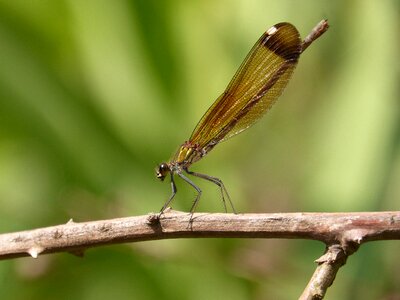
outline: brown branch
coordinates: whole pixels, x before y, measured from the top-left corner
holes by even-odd
[[[318,266],[300,299],[323,299],[327,289],[332,283],[338,270],[346,261],[347,257],[356,251],[360,245],[368,241],[387,240],[400,240],[400,211],[386,212],[332,213],[286,213],[264,214],[226,214],[196,213],[189,224],[191,214],[173,211],[164,213],[160,220],[156,214],[141,216],[80,223],[76,223],[71,220],[67,224],[0,235],[0,259],[4,259],[28,256],[35,258],[42,254],[61,252],[68,252],[82,256],[85,249],[103,245],[152,240],[178,238],[213,238],[217,237],[254,238],[283,238],[319,240],[327,245],[326,253],[316,261]]]
[[[156,215],[141,216],[81,223],[69,222],[67,224],[13,233],[0,234],[0,259],[28,256],[36,257],[40,254],[59,252],[83,251],[87,248],[103,245],[152,240],[178,238],[212,238],[219,237],[252,238],[289,238],[318,240],[328,245],[340,245],[345,253],[353,253],[363,242],[378,240],[400,239],[400,212],[331,213],[299,213],[253,214],[232,214],[194,213],[193,222],[189,223],[190,214],[171,211],[164,214],[159,221]]]
[[[325,254],[316,261],[318,265],[313,275],[304,291],[299,300],[316,300],[323,299],[327,290],[332,284],[339,269],[342,266],[346,263],[347,257],[352,253],[346,253],[340,245],[332,245],[327,248]]]
[[[311,43],[317,39],[328,30],[329,26],[328,21],[325,19],[319,22],[306,37],[303,41],[302,43],[302,47],[301,52],[303,52],[309,47]]]

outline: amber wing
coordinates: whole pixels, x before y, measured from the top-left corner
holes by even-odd
[[[205,149],[210,145],[210,149],[216,144],[233,136],[248,128],[264,115],[277,99],[287,84],[297,64],[301,51],[301,41],[299,33],[295,27],[288,23],[279,23],[267,30],[255,44],[224,92],[213,104],[201,119],[194,130],[190,139],[191,143]]]

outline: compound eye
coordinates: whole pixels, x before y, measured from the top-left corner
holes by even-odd
[[[167,164],[166,163],[162,163],[162,165],[161,163],[159,168],[161,171],[168,172],[169,170],[169,168]]]
[[[166,176],[170,171],[170,169],[167,163],[161,163],[156,170],[156,177],[163,181]]]

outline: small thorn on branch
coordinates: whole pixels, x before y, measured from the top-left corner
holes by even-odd
[[[31,248],[26,252],[31,256],[31,257],[36,259],[39,255],[41,253],[45,250],[44,247],[39,246],[35,246]]]

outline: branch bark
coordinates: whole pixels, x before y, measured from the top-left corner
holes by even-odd
[[[343,248],[338,244],[327,246],[325,254],[315,261],[319,264],[318,265],[314,273],[307,286],[303,292],[299,300],[318,300],[323,299],[327,290],[332,284],[340,267],[345,264],[348,256],[353,253],[346,253]]]
[[[4,259],[28,256],[36,257],[41,254],[60,252],[82,251],[88,248],[102,245],[151,240],[178,238],[212,238],[219,237],[242,238],[289,238],[318,240],[328,245],[339,245],[345,253],[353,253],[361,244],[369,241],[380,240],[400,239],[400,212],[329,213],[285,213],[263,214],[240,214],[194,213],[193,221],[189,224],[190,214],[174,211],[164,213],[160,220],[154,213],[149,215],[97,221],[90,222],[76,223],[71,220],[67,224],[0,235],[0,259]]]
[[[263,214],[239,214],[195,213],[190,220],[190,214],[174,211],[167,211],[159,218],[157,214],[80,223],[76,223],[71,220],[67,224],[0,235],[0,260],[25,256],[36,258],[42,254],[61,252],[68,252],[81,256],[86,249],[103,245],[152,240],[179,238],[282,238],[318,240],[328,245],[325,254],[316,261],[318,265],[300,300],[323,299],[327,289],[332,283],[340,267],[345,264],[347,257],[356,251],[360,245],[368,241],[387,240],[400,240],[400,211],[382,212],[336,213],[285,213]]]

